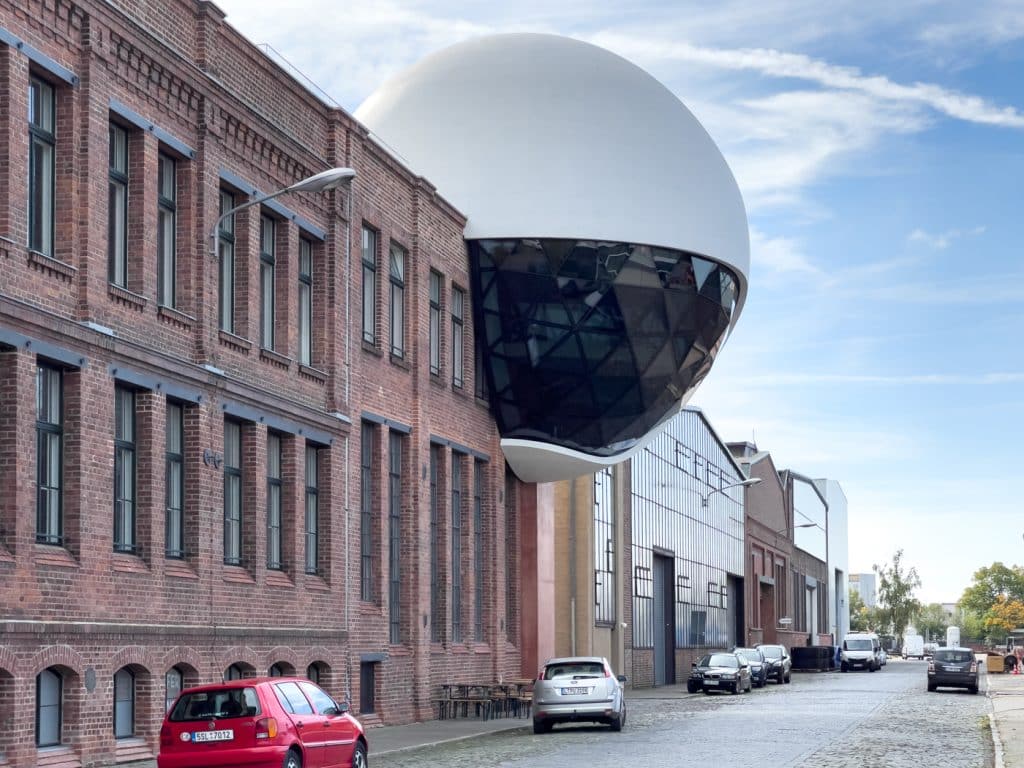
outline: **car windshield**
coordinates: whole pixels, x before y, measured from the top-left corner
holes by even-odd
[[[761,662],[762,658],[760,652],[754,649],[742,649],[737,651],[748,660],[752,662]]]
[[[848,639],[845,643],[847,650],[862,651],[870,651],[872,648],[872,641],[869,639]]]
[[[735,668],[739,666],[738,660],[734,655],[723,653],[721,654],[712,654],[706,657],[707,661],[703,666],[722,667],[730,667]]]
[[[258,715],[260,711],[258,697],[254,688],[246,687],[183,693],[170,713],[170,721],[177,722],[216,719],[224,719]]]
[[[782,657],[782,653],[780,648],[776,647],[769,647],[771,646],[759,648],[764,656],[769,659],[778,659]]]
[[[570,677],[587,678],[600,677],[604,675],[603,665],[598,662],[570,662],[552,663],[545,668],[544,677],[545,680],[550,680],[561,677]]]
[[[957,650],[937,650],[934,655],[934,659],[941,662],[960,663],[967,663],[972,661],[973,653],[968,650],[961,651]]]

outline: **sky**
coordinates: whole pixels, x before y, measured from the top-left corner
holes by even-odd
[[[1024,411],[1024,264],[1019,227],[1024,213],[1024,0],[830,0],[721,0],[629,3],[581,0],[488,3],[292,0],[283,14],[279,0],[215,0],[235,29],[296,70],[349,113],[393,75],[436,50],[471,37],[514,30],[561,34],[600,45],[644,68],[676,94],[715,139],[738,181],[747,208],[751,245],[750,289],[743,314],[694,400],[726,441],[752,440],[782,468],[839,481],[849,501],[849,571],[869,572],[902,548],[904,566],[916,568],[922,583],[915,595],[924,602],[956,602],[978,568],[994,563],[1024,564],[1024,518],[1015,502]]]

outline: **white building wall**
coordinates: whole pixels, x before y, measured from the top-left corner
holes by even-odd
[[[833,632],[837,642],[848,632],[850,626],[848,544],[848,513],[847,500],[840,484],[833,479],[819,479],[814,482],[828,503],[828,551],[829,555],[828,568],[830,574],[829,593],[829,631]]]

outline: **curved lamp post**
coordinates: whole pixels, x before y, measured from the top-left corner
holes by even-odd
[[[242,210],[288,193],[297,192],[321,192],[351,183],[356,174],[355,170],[345,167],[338,167],[323,171],[277,191],[255,197],[239,205],[220,215],[210,233],[210,254],[212,258],[217,258],[217,238],[221,224],[225,219]]]
[[[707,507],[709,498],[716,493],[725,491],[727,489],[735,487],[747,487],[761,483],[761,478],[754,477],[756,478],[750,478],[737,482],[728,484],[712,490],[706,494],[702,495],[702,507]]]

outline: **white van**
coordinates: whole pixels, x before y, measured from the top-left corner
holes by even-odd
[[[904,638],[904,642],[902,650],[902,655],[904,659],[913,659],[911,658],[922,659],[925,657],[924,644],[924,640],[922,636],[918,634],[907,634]]]
[[[844,637],[840,654],[840,668],[843,673],[853,669],[862,668],[872,672],[880,669],[882,665],[881,658],[881,645],[876,633],[849,633]]]

